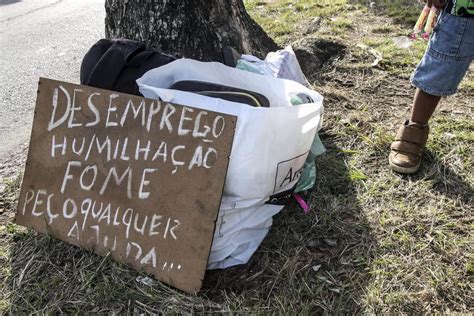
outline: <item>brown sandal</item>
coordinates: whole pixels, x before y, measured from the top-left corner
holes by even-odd
[[[423,150],[428,139],[429,129],[428,125],[424,125],[408,121],[407,119],[400,128],[394,141],[391,146],[391,151],[389,157],[389,161],[390,167],[393,171],[404,174],[411,174],[417,172],[420,166]]]

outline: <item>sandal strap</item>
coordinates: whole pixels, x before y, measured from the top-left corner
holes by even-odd
[[[419,127],[414,125],[403,124],[398,131],[395,140],[406,141],[412,143],[418,144],[422,146],[426,144],[428,138],[429,130],[428,126],[423,127]]]
[[[423,147],[422,145],[404,141],[396,141],[392,143],[391,148],[393,150],[407,153],[415,155],[421,155],[423,151]]]

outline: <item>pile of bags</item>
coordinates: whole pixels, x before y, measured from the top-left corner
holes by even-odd
[[[129,88],[145,97],[233,115],[238,117],[226,181],[207,269],[225,268],[247,262],[266,236],[272,224],[272,217],[283,209],[281,198],[286,198],[294,193],[311,189],[314,185],[316,172],[314,157],[325,151],[317,135],[321,123],[323,108],[323,99],[321,95],[310,89],[291,47],[269,54],[264,61],[245,54],[234,62],[235,68],[216,62],[201,62],[189,59],[160,58],[163,63],[156,63],[140,76]],[[83,61],[87,59],[86,71],[81,71],[81,83],[90,84],[96,76],[94,71],[102,58],[95,58],[94,46]],[[110,84],[99,87],[128,93]],[[118,53],[128,56],[122,48]],[[122,77],[121,86],[125,85]],[[134,56],[140,55],[135,51]]]

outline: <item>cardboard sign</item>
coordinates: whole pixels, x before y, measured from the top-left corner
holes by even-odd
[[[236,117],[94,88],[40,78],[37,100],[29,151],[16,217],[17,223],[104,255],[109,253],[114,260],[127,263],[138,270],[142,270],[175,287],[191,293],[200,289],[206,268],[225,180],[236,122]]]

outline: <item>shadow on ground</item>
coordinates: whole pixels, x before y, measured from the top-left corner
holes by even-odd
[[[294,314],[350,313],[361,312],[361,302],[369,280],[367,267],[378,244],[371,234],[371,229],[358,202],[356,189],[351,181],[346,159],[343,153],[333,142],[333,136],[323,134],[322,138],[327,150],[326,154],[318,158],[318,176],[317,185],[312,198],[313,209],[309,215],[305,215],[294,204],[275,217],[271,231],[258,251],[247,265],[223,271],[212,271],[208,273],[203,292],[212,299],[233,305],[233,309],[243,309],[247,306],[258,306],[259,310]]]

